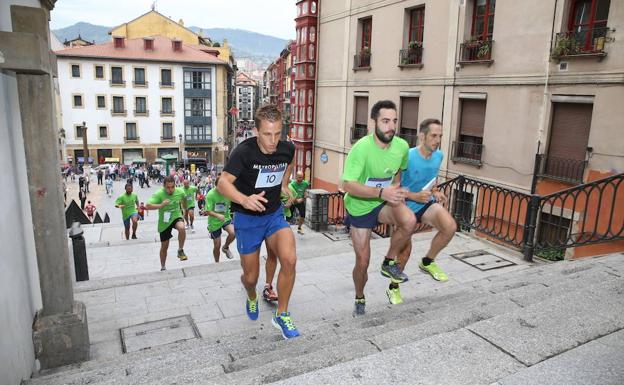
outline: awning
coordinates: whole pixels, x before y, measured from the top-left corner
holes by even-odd
[[[146,159],[144,158],[137,158],[133,160],[132,163],[143,164],[141,163],[146,163]]]
[[[178,157],[174,155],[166,154],[161,157],[163,160],[168,161],[177,160],[178,158]]]
[[[155,161],[155,163],[166,163],[166,161],[164,159],[160,158],[156,158]]]
[[[106,158],[105,158],[104,162],[107,163],[119,163],[119,158],[116,158],[108,157]]]

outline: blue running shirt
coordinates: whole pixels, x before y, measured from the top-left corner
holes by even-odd
[[[443,157],[443,153],[439,150],[434,151],[429,159],[423,158],[418,148],[414,147],[409,150],[408,159],[408,165],[407,170],[402,173],[401,180],[401,186],[407,188],[412,192],[420,192],[429,181],[438,175],[439,170]],[[406,200],[407,206],[414,212],[418,211],[426,204],[410,200]]]

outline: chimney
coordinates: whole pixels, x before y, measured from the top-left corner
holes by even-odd
[[[144,46],[144,50],[153,50],[154,48],[154,38],[152,37],[145,37],[143,38]]]
[[[174,39],[173,41],[172,39],[172,47],[174,51],[181,51],[182,49],[182,41],[178,39]]]
[[[125,44],[125,38],[120,36],[117,36],[113,37],[114,44],[114,48],[124,48]]]

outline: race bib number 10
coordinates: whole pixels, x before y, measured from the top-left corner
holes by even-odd
[[[266,168],[259,170],[258,176],[255,184],[255,188],[268,188],[276,186],[282,183],[284,173],[286,169],[286,166],[281,166],[274,168]]]
[[[392,181],[392,177],[388,177],[386,178],[368,178],[365,184],[365,185],[370,187],[385,188],[390,186]]]

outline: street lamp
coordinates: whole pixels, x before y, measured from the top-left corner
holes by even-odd
[[[182,163],[182,159],[183,143],[183,135],[180,133],[178,137],[179,137],[179,154],[180,164]]]
[[[88,163],[89,155],[88,149],[87,130],[86,122],[84,121],[83,121],[81,126],[77,127],[81,130],[81,132],[83,143],[83,168],[87,167]],[[78,164],[77,158],[76,160],[76,164]],[[88,173],[88,168],[87,171]]]

